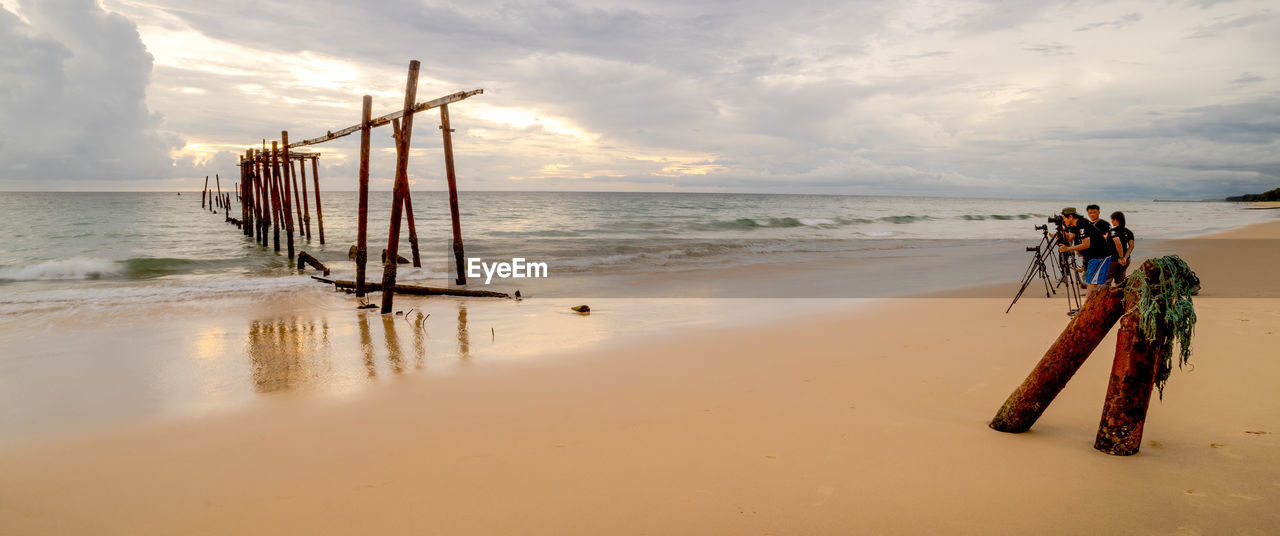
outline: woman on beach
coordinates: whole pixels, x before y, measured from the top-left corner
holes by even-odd
[[[1108,243],[1111,247],[1112,252],[1108,278],[1116,287],[1123,284],[1134,246],[1134,234],[1126,226],[1125,216],[1123,212],[1117,211],[1111,214],[1111,227],[1106,236]]]

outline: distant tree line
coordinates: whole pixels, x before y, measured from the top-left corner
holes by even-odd
[[[1280,201],[1280,188],[1278,188],[1259,194],[1249,194],[1238,196],[1227,197],[1226,201],[1240,202],[1271,201]]]

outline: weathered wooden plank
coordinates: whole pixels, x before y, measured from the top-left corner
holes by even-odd
[[[417,104],[385,115],[371,119],[370,126],[374,128],[389,124],[391,120],[404,118],[406,113],[410,115],[458,101],[483,93],[483,88],[460,92]],[[361,130],[361,123],[340,130],[327,132],[326,135],[293,143],[290,148],[319,144],[349,135]]]

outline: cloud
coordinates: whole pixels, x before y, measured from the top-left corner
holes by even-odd
[[[105,93],[140,96],[118,107],[133,118],[129,148],[151,147],[150,157],[129,155],[139,177],[161,168],[164,176],[194,184],[206,173],[232,174],[242,149],[287,130],[295,140],[355,124],[362,94],[373,94],[375,115],[400,107],[407,60],[422,59],[419,100],[479,87],[486,93],[451,107],[459,178],[464,189],[676,190],[814,192],[1043,197],[1071,193],[1082,177],[1106,177],[1096,188],[1117,194],[1144,197],[1275,182],[1270,122],[1280,74],[1268,51],[1276,49],[1275,18],[1230,3],[913,1],[687,3],[667,0],[477,0],[465,3],[393,0],[366,5],[328,0],[297,6],[241,0],[210,3],[104,0],[108,15],[85,1],[80,11],[134,25],[153,57],[149,62],[102,60],[134,85]],[[33,21],[6,22],[22,44],[7,60],[32,64],[0,72],[0,88],[69,85],[80,77],[67,68],[45,76],[36,66],[71,62],[74,41]],[[415,121],[410,172],[416,188],[439,189],[444,181],[434,111]],[[318,146],[325,189],[354,189],[356,136]],[[393,160],[389,133],[374,132],[374,187],[387,188]],[[40,134],[66,139],[70,128],[43,126]],[[120,148],[84,159],[110,169],[100,160]],[[125,40],[145,57],[135,34]],[[23,99],[31,107],[50,107],[42,100]]]
[[[146,93],[152,62],[133,23],[121,15],[106,13],[91,0],[21,3],[22,18],[0,7],[0,54],[6,66],[0,80],[0,140],[0,180],[10,187],[37,188],[51,187],[112,188],[114,182],[169,178],[172,172],[169,150],[182,142],[159,131],[161,118],[147,109]]]
[[[1269,11],[1262,11],[1246,15],[1217,17],[1211,23],[1196,25],[1185,38],[1190,39],[1201,39],[1221,36],[1233,30],[1237,30],[1275,19],[1275,14]]]
[[[1063,56],[1072,54],[1071,46],[1057,42],[1043,43],[1031,44],[1023,47],[1023,50],[1037,53],[1046,56]]]
[[[1091,23],[1077,27],[1072,31],[1079,32],[1088,31],[1103,28],[1110,28],[1119,29],[1142,20],[1142,15],[1138,13],[1129,13],[1113,20]]]
[[[1232,84],[1241,85],[1250,84],[1265,81],[1266,77],[1259,76],[1249,72],[1242,73],[1238,78],[1231,81]]]

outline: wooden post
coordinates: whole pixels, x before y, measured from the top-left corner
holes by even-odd
[[[270,177],[266,151],[263,148],[258,154],[259,159],[258,166],[260,168],[258,179],[261,200],[260,211],[260,219],[262,220],[261,241],[264,248],[269,247],[270,243],[269,230],[274,221],[274,212],[272,208],[272,199],[271,195],[272,183]]]
[[[1125,456],[1138,453],[1141,443],[1145,420],[1161,356],[1161,351],[1170,334],[1160,333],[1155,341],[1147,341],[1139,326],[1139,319],[1136,312],[1125,316],[1121,319],[1112,371],[1095,443],[1095,449],[1109,454]],[[1147,260],[1139,269],[1151,280],[1158,280],[1159,268]],[[1135,295],[1125,296],[1125,310],[1134,310],[1139,297]]]
[[[299,270],[303,270],[305,266],[310,265],[321,272],[326,276],[330,275],[330,270],[318,260],[304,251],[299,251],[297,258],[297,263],[296,268]]]
[[[220,175],[215,174],[215,180],[217,189],[218,203],[218,208],[222,208],[222,193],[220,187]]]
[[[262,197],[264,190],[258,160],[260,156],[256,149],[250,149],[251,155],[251,170],[252,174],[251,179],[252,185],[251,192],[252,196],[251,200],[253,211],[253,216],[255,224],[253,234],[255,241],[260,244],[263,244],[263,234],[262,230],[263,218],[263,211]]]
[[[262,154],[256,150],[253,150],[252,172],[253,192],[254,197],[253,202],[255,212],[254,216],[255,220],[255,240],[264,247],[266,246],[265,230],[266,216],[264,198],[266,191],[260,164],[259,164]]]
[[[1122,290],[1113,288],[1105,288],[1092,292],[1089,298],[1020,386],[1010,395],[989,425],[997,431],[1016,433],[1027,431],[1031,427],[1110,330],[1123,312]]]
[[[397,157],[387,252],[384,268],[381,314],[392,313],[394,291],[397,272],[397,256],[401,215],[404,193],[408,188],[407,168],[413,120],[413,108],[415,104],[420,61],[411,60],[405,94],[403,123],[401,135],[396,139]]]
[[[464,257],[464,251],[461,233],[457,191],[451,139],[451,132],[447,104],[440,107],[441,130],[443,134],[443,142],[451,215],[453,239],[452,247],[455,259],[456,277],[456,284],[461,285],[466,285],[466,277]]]
[[[365,297],[365,288],[367,253],[367,217],[370,147],[371,128],[370,121],[371,117],[372,97],[366,94],[363,98],[361,127],[360,160],[358,171],[358,209],[356,267],[356,280],[355,293],[357,297]],[[318,214],[320,213],[319,202],[317,197]],[[323,229],[321,225],[320,232],[323,238]],[[319,191],[317,186],[317,196]]]
[[[297,176],[294,168],[292,159],[286,158],[282,164],[288,168],[289,181],[292,187],[292,202],[293,212],[297,219],[291,220],[296,223],[294,227],[297,231],[298,236],[302,236],[301,224],[303,216],[301,206],[299,189],[297,181]],[[285,154],[287,155],[288,150],[286,142],[284,149]]]
[[[299,161],[299,169],[301,173],[300,181],[301,189],[301,195],[303,210],[303,223],[305,230],[305,235],[309,243],[311,239],[311,229],[309,211],[309,204],[306,180],[307,179],[305,171],[306,165],[306,160],[304,158]]]
[[[325,244],[323,225],[320,191],[318,179],[318,157],[313,156],[311,159],[313,170],[313,176],[315,195],[315,199],[317,207],[317,219],[319,239],[321,245]]]
[[[202,193],[202,209],[205,208],[205,202],[208,190],[207,185],[208,187],[208,175],[205,179],[205,184]]]
[[[268,171],[272,186],[271,192],[272,198],[273,226],[273,243],[275,252],[280,252],[280,235],[281,215],[280,210],[282,205],[278,161],[279,152],[277,142],[273,141],[271,151],[267,156],[269,158],[268,167]]]
[[[245,236],[252,236],[251,226],[253,221],[251,214],[251,195],[252,189],[250,156],[252,149],[246,150],[246,156],[241,158],[242,177],[240,199],[242,207],[242,221],[243,219],[242,231]]]
[[[276,167],[284,188],[283,195],[283,212],[287,237],[288,259],[295,259],[293,214],[291,197],[292,171],[288,155],[288,131],[282,131],[281,149],[277,161]]]
[[[252,228],[257,225],[254,213],[255,208],[253,202],[254,191],[253,178],[252,149],[248,149],[244,158],[244,164],[245,176],[243,188],[242,201],[246,211],[244,217],[245,224],[243,230],[245,235],[257,238]]]
[[[411,191],[406,184],[403,198],[406,212],[409,232],[409,237],[412,253],[413,267],[421,267],[419,247],[411,200]],[[393,136],[398,139],[400,135],[400,123],[398,119],[392,119],[393,132]]]

